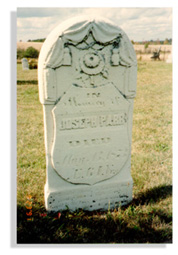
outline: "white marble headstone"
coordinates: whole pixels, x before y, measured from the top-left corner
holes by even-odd
[[[21,60],[22,64],[22,69],[25,70],[29,70],[29,66],[28,61],[26,58],[24,58]]]
[[[40,100],[43,105],[44,117],[47,178],[45,188],[45,203],[47,211],[55,211],[68,209],[73,210],[80,208],[89,210],[114,208],[120,205],[126,204],[132,200],[131,153],[133,102],[136,92],[137,66],[136,54],[130,41],[125,33],[116,25],[102,18],[77,17],[61,24],[51,32],[44,43],[40,53],[39,62],[39,86]]]

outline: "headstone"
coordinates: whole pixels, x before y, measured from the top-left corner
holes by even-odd
[[[131,175],[131,150],[133,103],[136,92],[137,66],[136,54],[130,41],[124,31],[110,21],[100,18],[78,17],[61,24],[48,36],[41,50],[39,60],[39,88],[40,100],[43,105],[44,117],[47,177],[45,188],[45,204],[48,211],[68,210],[75,210],[81,207],[85,210],[93,210],[100,209],[104,210],[126,204],[132,200],[132,191],[133,181]]]
[[[22,64],[22,69],[25,70],[29,70],[29,66],[28,61],[26,58],[24,58],[21,60]]]

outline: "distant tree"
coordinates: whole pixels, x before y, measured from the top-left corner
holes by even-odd
[[[147,42],[144,44],[145,52],[148,47],[150,43],[148,42]]]
[[[20,48],[18,48],[17,51],[17,59],[22,59],[23,58],[25,54],[25,50]]]
[[[32,47],[28,47],[25,52],[24,57],[31,58],[38,58],[39,52],[39,51]]]
[[[31,42],[31,39],[29,39],[28,42]]]
[[[169,41],[167,37],[164,41],[164,45],[168,45],[169,43]]]
[[[172,38],[169,39],[169,44],[172,45]]]
[[[131,40],[131,43],[134,44],[135,44],[134,40]]]
[[[45,40],[45,38],[41,38],[43,39],[37,39],[31,41],[33,42],[44,42]]]

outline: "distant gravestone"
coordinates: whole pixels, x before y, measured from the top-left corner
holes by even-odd
[[[136,56],[132,44],[125,33],[117,26],[107,20],[100,18],[77,17],[59,25],[47,38],[41,50],[39,60],[39,88],[40,100],[43,105],[44,115],[45,139],[47,173],[47,179],[45,187],[45,200],[46,210],[55,211],[67,209],[74,210],[81,208],[86,210],[105,209],[112,208],[126,204],[132,200],[132,189],[133,183],[131,175],[131,150],[132,128],[133,103],[136,92],[137,66]]]
[[[22,69],[25,70],[29,70],[29,66],[28,61],[26,58],[24,58],[21,60],[22,64]]]

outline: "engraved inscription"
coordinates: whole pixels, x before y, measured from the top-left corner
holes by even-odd
[[[62,161],[62,165],[67,166],[77,166],[82,165],[82,166],[87,163],[91,164],[93,162],[99,162],[100,164],[105,162],[108,161],[117,160],[120,156],[124,156],[124,152],[126,156],[126,154],[127,150],[123,151],[124,150],[120,149],[116,151],[115,150],[103,151],[102,150],[88,154],[76,155],[66,155],[64,159]]]
[[[94,184],[112,177],[121,171],[128,158],[130,151],[130,144],[128,132],[129,101],[125,99],[119,91],[111,84],[98,88],[93,89],[89,88],[78,88],[73,86],[56,105],[53,110],[54,126],[54,140],[51,155],[52,166],[61,177],[67,181],[72,183],[93,185]],[[98,59],[88,59],[88,65],[95,64],[91,61],[95,61]]]
[[[103,137],[101,138],[94,138],[88,139],[86,138],[81,140],[81,139],[70,141],[69,140],[69,145],[73,147],[82,146],[88,146],[102,144],[108,144],[111,140],[111,138],[109,137]]]
[[[101,94],[99,93],[87,93],[87,97],[90,98],[96,98],[101,96]]]
[[[63,103],[65,107],[66,106],[78,107],[87,106],[91,106],[104,107],[109,104],[115,105],[119,105],[120,101],[120,97],[119,96],[115,96],[112,98],[111,98],[104,100],[100,99],[101,95],[100,93],[87,93],[87,96],[84,96],[84,98],[75,99],[77,98],[75,96],[71,97],[70,97]]]
[[[59,129],[61,130],[80,129],[91,128],[106,127],[113,126],[124,125],[127,121],[127,114],[125,113],[122,113],[118,114],[112,114],[95,116],[81,117],[70,118],[66,118],[60,119],[59,125]]]
[[[64,101],[64,106],[82,107],[83,106],[105,106],[105,101],[98,99],[99,100],[91,99],[87,99],[86,101],[85,97],[83,100],[82,98],[77,100],[76,97],[69,97],[67,101],[65,103]]]
[[[70,174],[65,178],[69,181],[72,180],[77,182],[86,179],[88,180],[88,182],[95,180],[96,182],[101,179],[101,178],[106,179],[116,174],[118,170],[119,165],[116,165],[116,162],[122,164],[122,159],[120,162],[120,158],[123,159],[127,156],[128,151],[125,147],[125,149],[121,149],[117,151],[114,150],[104,151],[101,150],[96,153],[93,153],[89,155],[85,154],[73,156],[75,155],[67,155],[64,159],[62,163],[63,168],[64,167],[70,167]]]
[[[85,176],[89,178],[92,177],[97,176],[95,177],[105,176],[114,175],[116,174],[116,170],[115,170],[113,165],[109,166],[111,165],[101,165],[96,168],[94,167],[90,167],[84,171],[83,170],[82,168],[76,169],[75,168],[74,175],[74,179],[79,180],[79,179],[83,179]]]

